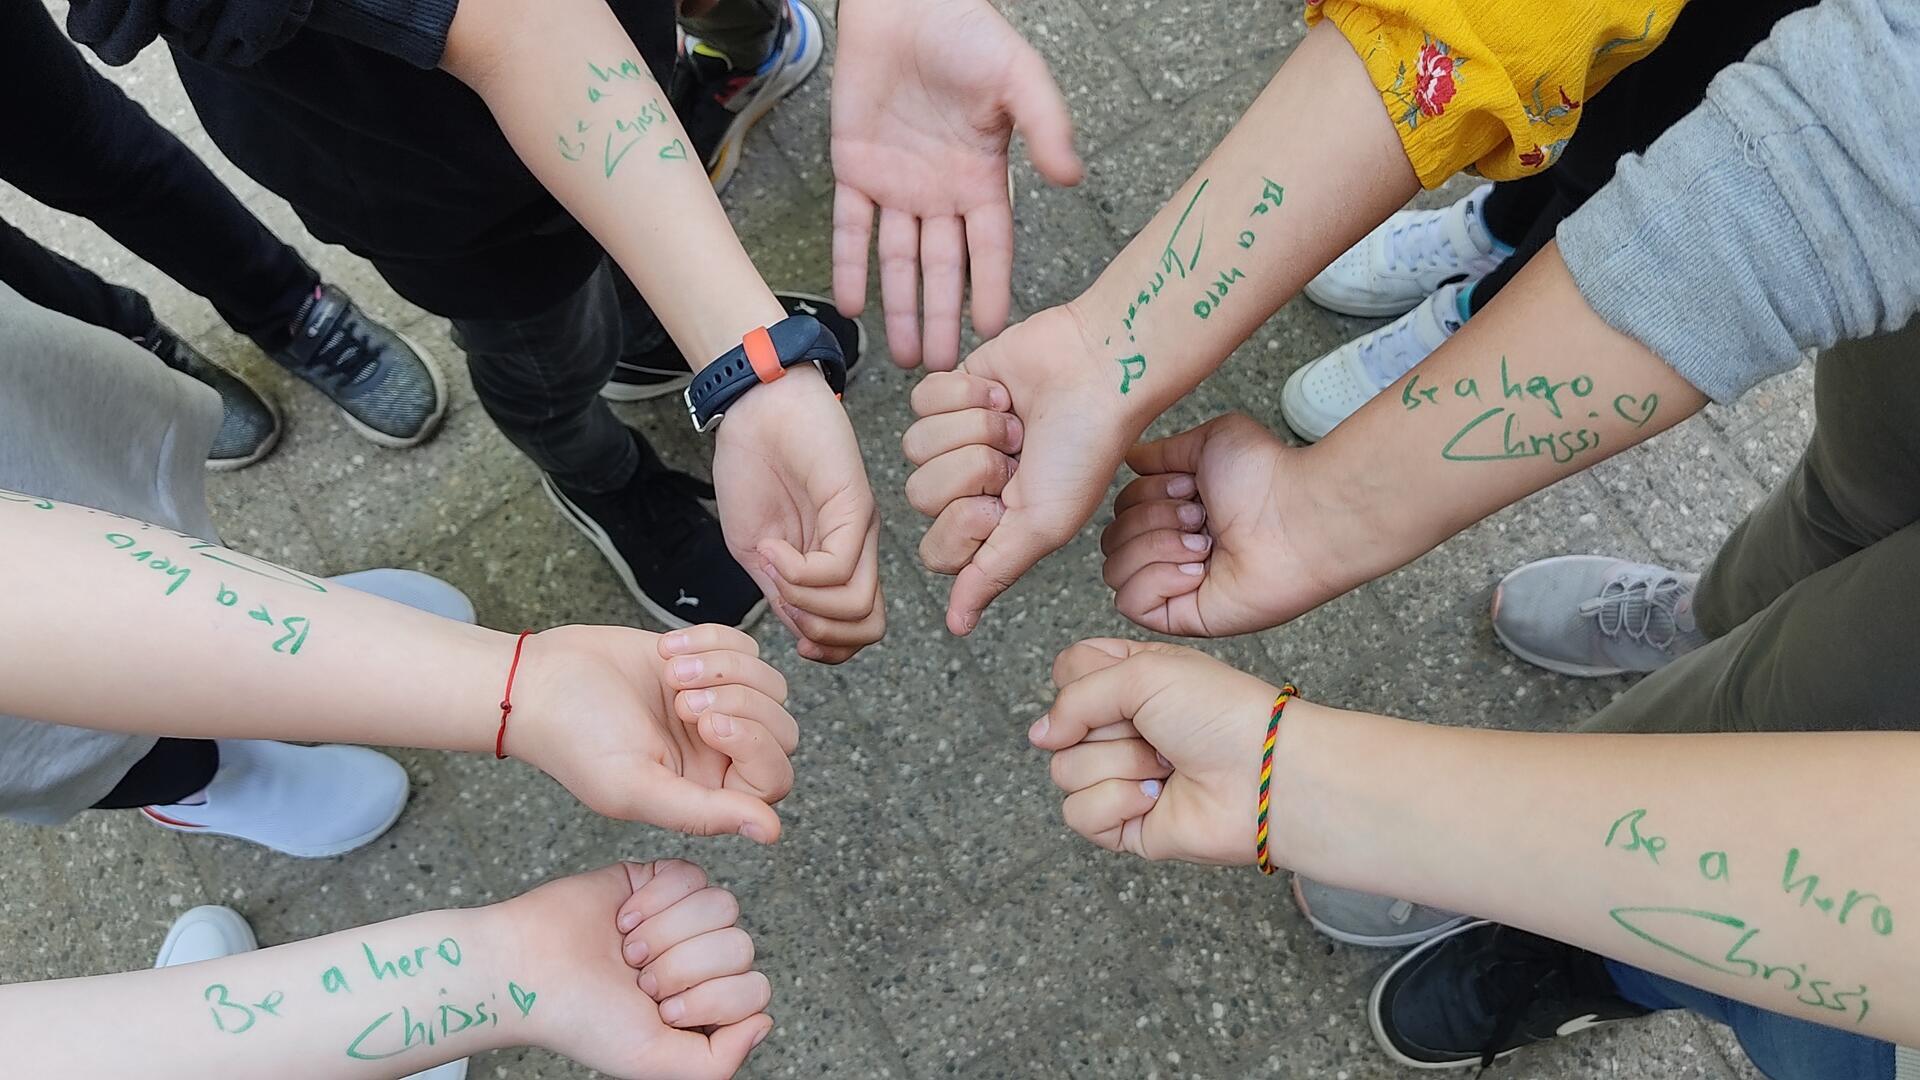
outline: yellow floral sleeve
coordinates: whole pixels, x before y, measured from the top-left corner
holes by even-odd
[[[1574,133],[1585,101],[1622,70],[1660,45],[1686,0],[1597,0],[1576,4],[1543,0],[1307,0],[1307,20],[1329,19],[1355,48],[1373,77],[1422,185],[1432,188],[1469,166],[1492,180],[1516,179],[1551,166]]]

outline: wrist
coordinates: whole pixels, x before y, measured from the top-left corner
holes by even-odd
[[[685,324],[685,341],[678,333],[673,337],[696,374],[739,346],[749,333],[759,328],[771,328],[788,316],[770,289],[762,284],[746,301],[729,303],[725,310],[699,313],[689,320],[674,320]]]
[[[1164,369],[1153,365],[1127,337],[1123,325],[1116,319],[1104,318],[1115,306],[1097,293],[1095,288],[1060,307],[1072,324],[1081,346],[1072,360],[1088,369],[1090,384],[1104,388],[1087,403],[1105,413],[1127,436],[1126,445],[1131,446],[1156,418],[1192,388],[1171,385]]]
[[[743,438],[747,432],[767,427],[781,427],[793,423],[791,415],[796,409],[830,406],[837,411],[841,409],[825,379],[818,369],[809,364],[785,369],[783,377],[771,382],[754,385],[726,410],[726,419],[719,426],[715,436],[719,441]]]

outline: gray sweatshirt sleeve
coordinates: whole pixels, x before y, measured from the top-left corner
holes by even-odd
[[[1767,41],[1713,79],[1705,103],[1671,128],[1643,154],[1621,159],[1615,178],[1558,229],[1560,251],[1585,300],[1609,325],[1652,349],[1706,395],[1723,403],[1798,363],[1803,350],[1899,329],[1920,305],[1920,53],[1920,5],[1909,0],[1828,0],[1780,21]]]

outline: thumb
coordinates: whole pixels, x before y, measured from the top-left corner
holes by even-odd
[[[1074,147],[1074,130],[1070,109],[1044,59],[1028,45],[1014,64],[1007,104],[1016,128],[1026,140],[1029,156],[1038,172],[1056,186],[1076,186],[1084,176],[1084,166]]]
[[[687,835],[708,836],[737,834],[762,845],[773,843],[781,833],[781,822],[776,812],[762,800],[737,790],[708,788],[661,768],[650,772],[636,801],[634,818]]]
[[[1204,451],[1224,417],[1217,417],[1190,430],[1157,440],[1138,444],[1127,454],[1126,463],[1136,474],[1143,476],[1166,473],[1196,473],[1199,469]]]
[[[966,636],[977,626],[984,610],[1000,595],[1057,545],[1029,512],[1008,509],[967,565],[957,573],[951,592],[947,616],[948,629],[957,636]]]
[[[708,1038],[710,1061],[714,1077],[732,1077],[742,1067],[747,1056],[773,1029],[773,1021],[771,1017],[763,1013],[714,1030]]]

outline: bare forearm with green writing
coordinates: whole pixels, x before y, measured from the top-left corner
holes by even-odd
[[[529,169],[626,271],[696,371],[739,344],[747,331],[779,321],[785,315],[736,237],[687,134],[627,33],[604,0],[564,0],[532,5],[510,0],[462,0],[450,29],[443,67],[478,92]]]
[[[177,532],[93,508],[0,490],[0,544],[19,573],[0,611],[0,712],[82,727],[181,737],[275,738],[460,750],[490,749],[502,682],[514,648],[514,636],[430,615]]]
[[[1657,355],[1609,327],[1586,304],[1551,244],[1499,295],[1439,349],[1303,456],[1322,505],[1344,508],[1324,515],[1341,555],[1339,572],[1351,586],[1397,568],[1464,528],[1521,498],[1650,438],[1699,411],[1707,400]]]
[[[1194,388],[1325,265],[1404,203],[1419,185],[1365,67],[1339,32],[1324,24],[1311,32],[1224,141],[1165,207],[1073,305],[1093,345],[1110,358],[1112,389],[1147,421]]]
[[[492,908],[427,913],[301,942],[186,966],[0,987],[9,1062],[19,1075],[51,1078],[132,1075],[189,1080],[210,1076],[400,1077],[484,1050],[540,1042],[542,991],[553,992],[527,959],[519,956]],[[103,1018],[111,1018],[112,1038],[98,1037]]]
[[[1920,804],[1907,780],[1920,766],[1920,735],[1879,733],[1656,736],[1535,734],[1443,728],[1294,702],[1285,713],[1273,780],[1276,856],[1316,880],[1471,913],[1524,928],[1760,1007],[1895,1042],[1920,1044],[1920,945],[1907,921],[1920,897],[1920,871],[1909,854],[1920,841]]]

